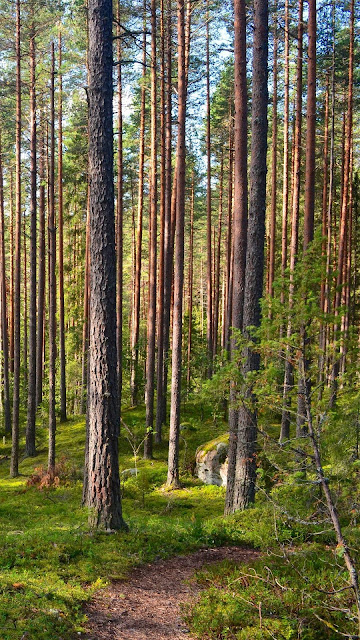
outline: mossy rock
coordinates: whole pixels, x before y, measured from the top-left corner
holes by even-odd
[[[196,455],[196,469],[195,474],[205,483],[220,486],[226,486],[227,468],[227,458],[228,452],[229,434],[226,433],[207,443],[198,448]]]

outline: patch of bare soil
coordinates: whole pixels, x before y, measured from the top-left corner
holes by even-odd
[[[186,556],[179,556],[136,568],[131,574],[129,580],[115,583],[97,595],[87,606],[85,612],[88,617],[88,633],[81,636],[87,640],[182,640],[191,640],[191,635],[181,617],[181,605],[192,600],[199,592],[199,587],[189,581],[192,575],[204,566],[225,560],[237,563],[250,563],[258,557],[258,552],[242,547],[223,547],[201,550]]]

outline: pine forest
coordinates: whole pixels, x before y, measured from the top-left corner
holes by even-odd
[[[360,5],[352,0],[19,0],[0,0],[0,640],[321,640],[360,639]]]

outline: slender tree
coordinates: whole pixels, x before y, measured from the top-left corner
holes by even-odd
[[[29,323],[29,366],[28,389],[28,403],[26,437],[26,454],[33,457],[36,453],[35,436],[36,394],[36,297],[37,275],[36,253],[37,245],[37,138],[36,111],[36,94],[35,90],[36,74],[35,41],[35,25],[32,21],[30,35],[30,186],[31,190],[30,203],[30,288]]]
[[[0,285],[1,307],[1,339],[3,363],[3,369],[2,373],[3,383],[3,398],[4,420],[5,434],[11,433],[11,417],[10,394],[9,371],[9,352],[8,337],[7,314],[6,268],[5,251],[5,234],[4,211],[4,195],[3,172],[2,147],[1,131],[0,132]]]
[[[65,321],[64,298],[64,235],[63,212],[63,86],[61,64],[62,66],[62,38],[61,31],[59,31],[58,42],[58,63],[59,67],[58,78],[58,90],[59,94],[58,99],[58,234],[59,242],[58,246],[59,264],[58,274],[59,278],[59,349],[60,371],[60,418],[62,422],[67,421],[66,382],[66,363],[65,340]]]
[[[185,21],[184,0],[178,0],[177,5],[178,60],[178,127],[176,168],[177,172],[176,217],[175,262],[174,281],[174,311],[172,357],[171,402],[167,485],[176,488],[180,486],[179,475],[179,444],[180,422],[181,378],[182,354],[182,315],[184,268],[184,230],[185,196],[185,137],[186,103],[185,47]]]
[[[55,469],[56,418],[56,304],[56,238],[55,215],[55,55],[54,42],[52,42],[51,49],[51,73],[50,96],[50,155],[49,178],[48,188],[49,194],[48,227],[48,253],[49,257],[48,261],[49,267],[48,277],[49,323],[49,434],[48,467],[49,474],[53,476]]]
[[[14,339],[13,343],[14,357],[13,400],[12,441],[12,446],[10,472],[11,477],[16,477],[18,473],[19,441],[19,414],[20,392],[20,291],[21,269],[21,131],[22,127],[21,96],[21,51],[20,47],[21,37],[21,25],[20,0],[16,0],[16,165],[15,188],[15,254],[14,277]]]
[[[149,300],[147,324],[147,348],[145,402],[146,408],[146,435],[144,443],[144,458],[152,458],[153,440],[154,404],[155,382],[155,351],[156,329],[156,289],[157,267],[157,84],[156,61],[156,33],[157,29],[156,10],[157,0],[151,0],[151,111],[150,156],[150,201],[149,246]]]

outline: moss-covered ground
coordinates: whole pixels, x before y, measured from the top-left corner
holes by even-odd
[[[124,419],[131,434],[123,426],[120,445],[120,470],[138,468],[138,477],[129,475],[123,482],[123,511],[130,530],[126,533],[105,534],[89,530],[87,510],[81,506],[83,457],[85,433],[85,423],[82,417],[57,426],[57,459],[60,463],[60,484],[56,489],[31,484],[35,469],[46,468],[47,434],[45,426],[39,426],[37,440],[38,455],[33,459],[21,457],[20,477],[9,479],[10,440],[6,440],[0,447],[0,640],[19,640],[23,637],[33,640],[65,640],[83,629],[84,617],[82,611],[82,603],[108,581],[125,577],[132,566],[155,558],[192,550],[203,546],[242,541],[242,534],[231,519],[226,521],[222,518],[224,492],[221,488],[204,486],[191,475],[195,450],[200,444],[217,436],[224,431],[224,424],[215,425],[203,416],[197,419],[189,406],[185,414],[181,434],[181,467],[183,490],[167,492],[162,488],[166,478],[167,442],[155,450],[154,460],[145,462],[141,457],[142,449],[140,445],[144,428],[144,413],[142,408],[125,410]],[[135,448],[139,448],[137,461],[134,457]]]

